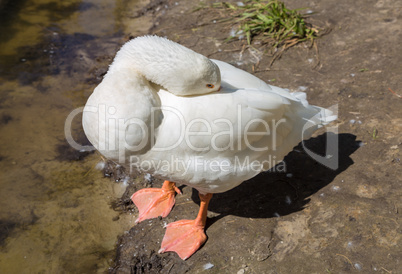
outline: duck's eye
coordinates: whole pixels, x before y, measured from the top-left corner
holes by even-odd
[[[207,84],[206,87],[209,88],[214,88],[214,85],[210,84]]]

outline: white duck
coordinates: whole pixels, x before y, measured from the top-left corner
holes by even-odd
[[[168,224],[160,252],[175,251],[183,259],[190,257],[206,240],[204,229],[207,217],[207,210],[212,194],[226,191],[270,168],[283,159],[302,139],[309,138],[318,127],[335,119],[330,111],[308,104],[305,93],[291,93],[283,89],[269,85],[252,75],[223,62],[209,59],[189,49],[167,39],[155,36],[143,36],[127,42],[119,51],[103,80],[95,89],[84,109],[83,126],[88,139],[105,157],[117,161],[130,169],[134,167],[166,180],[161,188],[142,189],[131,196],[139,211],[137,222],[151,218],[168,216],[175,202],[175,194],[180,192],[175,183],[188,185],[198,190],[201,201],[199,214],[195,220],[183,220]]]

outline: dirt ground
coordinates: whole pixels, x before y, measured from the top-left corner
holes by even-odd
[[[401,52],[402,32],[401,22],[402,1],[388,0],[340,1],[290,0],[284,2],[291,8],[307,7],[315,12],[308,21],[332,31],[318,40],[318,53],[302,44],[288,50],[270,67],[272,56],[263,52],[267,49],[257,44],[253,45],[257,50],[243,49],[244,41],[223,42],[229,35],[232,26],[214,22],[226,15],[209,9],[192,10],[201,4],[198,0],[184,1],[154,0],[140,12],[131,16],[152,18],[153,26],[148,33],[167,37],[211,58],[225,61],[252,73],[270,83],[293,91],[305,90],[310,103],[326,107],[339,104],[338,133],[319,133],[305,145],[317,153],[325,154],[326,136],[339,139],[339,169],[332,170],[316,162],[307,155],[300,146],[285,158],[287,173],[266,172],[225,193],[215,195],[210,203],[206,232],[208,239],[204,246],[189,259],[183,262],[175,253],[158,254],[166,223],[181,219],[192,219],[197,215],[199,199],[196,192],[188,187],[182,187],[183,195],[176,198],[176,205],[168,218],[145,221],[135,226],[120,238],[112,273],[197,273],[201,272],[222,273],[402,273],[402,238],[401,213],[402,209],[401,166],[402,99],[392,92],[402,94],[402,56]],[[127,209],[120,214],[137,213],[128,198],[134,191],[146,186],[160,187],[162,181],[155,179],[150,182],[138,175],[120,202],[116,203],[116,210]],[[107,175],[118,177],[117,171],[106,170]]]

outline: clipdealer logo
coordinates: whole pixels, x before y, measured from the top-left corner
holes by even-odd
[[[259,118],[243,121],[243,110],[241,106],[237,106],[237,118],[234,122],[225,118],[219,118],[212,121],[200,118],[186,120],[183,114],[177,109],[170,107],[163,107],[153,108],[151,114],[151,120],[147,123],[136,117],[127,119],[116,116],[117,110],[114,106],[99,105],[82,107],[73,110],[68,116],[65,123],[65,133],[66,139],[71,146],[80,151],[89,151],[97,149],[102,153],[116,155],[119,163],[143,170],[167,170],[179,172],[187,172],[191,168],[204,168],[212,171],[220,167],[221,171],[239,169],[246,167],[255,171],[260,171],[277,166],[281,163],[282,159],[276,159],[275,155],[282,142],[281,127],[289,122],[284,118],[277,120],[273,119],[269,122]],[[73,119],[86,112],[94,118],[99,124],[94,127],[98,129],[94,146],[83,146],[74,140],[71,127]],[[338,169],[338,126],[326,126],[326,132],[332,134],[326,134],[326,155],[319,155],[302,144],[306,153],[316,161],[333,170]],[[191,159],[186,159],[175,156],[167,157],[163,160],[141,159],[142,150],[152,149],[156,153],[170,153],[174,155],[176,149],[181,150],[184,146],[186,150],[193,151],[195,156]],[[158,120],[162,112],[164,116],[170,115],[177,126],[169,136],[169,142],[159,142],[158,137]],[[310,119],[306,119],[298,138],[302,140],[305,134],[317,127],[317,123],[322,117],[323,113],[318,113]],[[240,157],[235,155],[235,151],[246,151],[258,153],[266,153],[266,158],[259,161],[252,160],[249,156]],[[231,159],[220,158],[207,160],[200,155],[214,150],[218,155],[227,153],[232,155]],[[127,137],[128,128],[137,135],[136,142],[130,142]],[[338,111],[338,104],[329,108],[336,116]],[[254,142],[265,137],[266,143]],[[279,172],[286,168],[282,167],[275,170]]]

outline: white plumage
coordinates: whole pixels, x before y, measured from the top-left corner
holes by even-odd
[[[163,38],[152,36],[145,36],[133,40],[125,44],[118,53],[106,76],[89,98],[83,114],[83,127],[90,142],[106,157],[130,167],[136,167],[161,178],[193,187],[203,193],[217,193],[226,191],[278,163],[303,139],[309,138],[318,127],[335,119],[330,111],[308,104],[305,93],[291,93],[283,89],[269,85],[252,75],[221,61],[211,60],[180,45]]]

